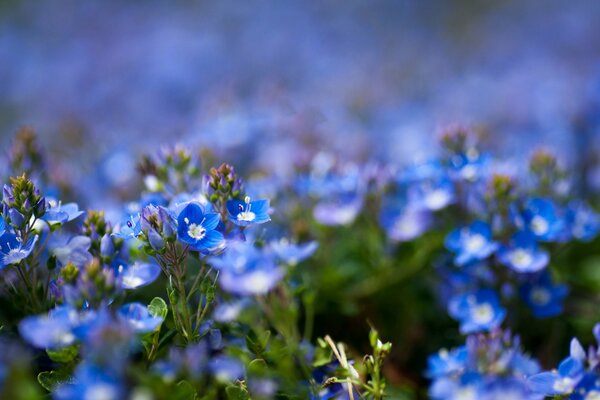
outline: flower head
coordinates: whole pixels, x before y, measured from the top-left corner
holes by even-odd
[[[201,206],[195,203],[189,203],[181,212],[177,218],[178,228],[178,239],[183,243],[188,245],[193,249],[204,253],[208,253],[220,250],[225,246],[225,241],[222,233],[216,230],[220,219],[219,214],[215,213],[204,213]]]

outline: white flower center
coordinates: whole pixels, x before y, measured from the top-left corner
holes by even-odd
[[[115,389],[112,385],[100,383],[92,386],[85,392],[84,397],[85,400],[112,400],[117,398],[117,394]]]
[[[478,305],[473,308],[471,312],[471,316],[474,322],[480,325],[485,324],[491,322],[494,316],[494,311],[491,305],[487,303],[483,303]]]
[[[255,220],[256,216],[254,212],[247,210],[249,211],[244,211],[240,212],[237,216],[237,220],[242,221],[251,222]]]
[[[586,395],[584,399],[587,400],[600,400],[600,392],[595,390],[589,391]]]
[[[206,229],[201,225],[198,225],[193,223],[188,226],[188,235],[194,239],[199,240],[200,240],[205,237],[206,233]]]
[[[575,381],[571,378],[567,377],[563,377],[561,378],[556,380],[553,386],[553,389],[558,392],[560,392],[566,394],[572,392],[573,389],[575,385]]]
[[[532,264],[533,258],[531,254],[527,251],[523,249],[514,249],[510,254],[510,259],[513,264],[518,267],[526,267]]]
[[[544,288],[536,288],[531,291],[530,296],[531,301],[536,305],[541,306],[548,304],[551,298],[550,294],[548,290]]]
[[[533,232],[537,235],[543,235],[547,233],[549,229],[549,225],[547,220],[540,216],[535,216],[531,221],[530,223],[530,227]]]
[[[474,387],[470,386],[469,386],[458,389],[455,393],[454,399],[457,400],[475,400],[477,399],[476,395],[476,391]]]
[[[465,245],[466,250],[470,253],[474,253],[482,249],[486,242],[486,239],[480,234],[474,234],[467,238]]]
[[[438,210],[444,207],[449,202],[450,198],[450,194],[446,191],[442,189],[436,189],[427,195],[425,199],[425,203],[428,208],[432,210]]]

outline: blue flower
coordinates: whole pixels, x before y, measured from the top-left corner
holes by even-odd
[[[53,236],[50,245],[49,243],[50,252],[63,266],[70,262],[77,266],[81,267],[90,262],[93,258],[89,251],[91,244],[91,239],[86,236],[81,235],[75,236],[69,238],[65,236]]]
[[[183,243],[187,244],[194,250],[205,252],[213,252],[222,249],[225,245],[225,241],[222,233],[216,230],[220,219],[219,214],[215,213],[210,213],[204,214],[201,206],[195,203],[190,203],[182,210],[177,219],[178,225],[178,239]]]
[[[133,302],[135,303],[124,304],[117,312],[117,317],[128,324],[136,333],[146,333],[155,331],[162,323],[164,319],[163,317],[151,315],[147,307],[141,303]]]
[[[509,246],[501,246],[497,253],[497,257],[500,262],[514,271],[522,273],[529,273],[539,271],[546,267],[549,261],[549,256],[547,252],[538,249],[538,246],[533,236],[528,232],[519,232],[513,236]]]
[[[274,241],[270,243],[270,248],[275,253],[278,258],[291,265],[295,265],[309,257],[315,252],[318,247],[318,243],[314,241],[302,244],[296,244],[290,243],[286,238],[278,241]]]
[[[18,263],[29,256],[38,239],[38,235],[33,236],[24,244],[17,235],[8,232],[0,236],[0,268],[3,268],[9,265]]]
[[[120,286],[125,289],[134,289],[148,285],[155,281],[159,276],[161,271],[159,266],[155,264],[138,262],[129,265],[124,263],[117,262],[116,271],[117,269],[117,276]]]
[[[450,351],[443,349],[428,358],[428,368],[426,374],[428,378],[436,378],[461,372],[465,369],[468,359],[468,352],[465,345]]]
[[[85,399],[119,400],[124,398],[125,392],[122,380],[115,374],[90,363],[91,362],[85,361],[77,367],[72,381],[59,385],[53,394],[54,398],[58,400],[78,400]]]
[[[386,203],[383,207],[380,216],[380,222],[388,235],[393,240],[401,242],[413,240],[426,232],[430,227],[433,221],[432,215],[428,210],[420,208],[416,208],[409,205],[403,207],[399,204],[392,204]]]
[[[522,229],[527,230],[538,240],[545,241],[552,241],[558,238],[565,226],[564,221],[559,217],[554,203],[550,200],[542,198],[532,198],[526,202],[523,212],[517,217],[516,222]]]
[[[81,216],[84,212],[79,210],[79,206],[75,203],[71,203],[63,204],[60,201],[50,200],[48,202],[49,206],[46,211],[42,218],[44,220],[50,225],[59,224],[63,224],[67,222],[71,221]]]
[[[250,197],[246,196],[244,201],[236,200],[229,200],[226,205],[230,220],[235,224],[239,226],[248,226],[254,224],[260,224],[265,223],[271,220],[268,212],[270,207],[269,200],[262,200],[250,201]]]
[[[558,315],[563,311],[563,302],[569,291],[567,285],[554,285],[551,281],[549,276],[545,274],[538,282],[532,283],[527,283],[522,286],[520,292],[524,300],[531,309],[534,315],[539,318],[546,318]]]
[[[439,178],[435,180],[427,180],[410,187],[408,195],[411,203],[416,204],[430,211],[439,211],[455,201],[455,193],[453,184],[448,178]]]
[[[500,326],[506,315],[506,311],[500,304],[498,297],[494,291],[487,289],[482,289],[473,293],[466,293],[458,295],[452,298],[449,303],[448,310],[451,316],[460,322],[460,329],[461,333],[466,334],[485,331],[490,331]]]
[[[264,294],[271,290],[282,278],[284,274],[283,270],[275,265],[274,261],[272,256],[264,252],[260,251],[252,245],[245,242],[232,242],[227,251],[222,257],[211,257],[209,260],[210,265],[219,270],[219,282],[222,288],[228,292],[240,295],[247,295]]]
[[[78,320],[78,314],[76,310],[69,306],[57,306],[47,314],[27,317],[19,323],[19,332],[24,339],[32,345],[38,348],[59,349],[71,345],[76,342],[76,337],[72,331]]]
[[[140,214],[136,215],[130,215],[128,220],[125,225],[121,226],[119,231],[111,234],[119,238],[126,239],[135,238],[142,234],[142,231],[140,219]]]
[[[244,374],[244,370],[240,361],[231,357],[222,355],[210,359],[208,366],[209,370],[217,381],[224,383],[229,383],[243,378]]]
[[[454,230],[445,238],[445,245],[448,249],[456,254],[454,261],[457,265],[461,266],[474,261],[482,260],[488,257],[498,248],[498,244],[492,240],[492,234],[489,225],[482,221],[474,221],[471,225],[462,227]]]
[[[313,215],[316,221],[324,225],[328,226],[349,225],[354,221],[361,210],[363,206],[363,199],[361,194],[357,193],[346,193],[341,195],[337,195],[323,200],[316,204],[313,210]]]
[[[478,399],[479,391],[482,384],[482,377],[476,373],[470,373],[459,376],[459,379],[443,378],[435,380],[430,388],[429,393],[432,400],[454,400],[465,399],[474,400]]]
[[[572,202],[567,209],[565,219],[571,234],[574,238],[584,241],[589,241],[596,237],[600,229],[600,217],[588,204],[581,202]]]
[[[550,371],[544,372],[531,376],[528,380],[533,391],[547,396],[566,395],[572,393],[584,376],[584,372],[582,360],[578,357],[570,356],[563,360],[556,371]]]

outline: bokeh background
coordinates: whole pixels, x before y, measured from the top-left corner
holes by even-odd
[[[209,147],[231,163],[253,162],[256,167],[291,174],[293,165],[313,149],[324,149],[349,160],[373,159],[400,164],[429,156],[437,149],[437,132],[448,123],[469,123],[484,130],[497,155],[520,160],[538,146],[551,147],[566,161],[578,165],[585,181],[600,182],[594,163],[597,111],[600,95],[600,2],[590,1],[391,1],[182,1],[29,1],[5,0],[0,3],[0,134],[5,144],[20,126],[31,125],[60,162],[55,173],[87,191],[81,195],[93,203],[96,193],[88,189],[93,181],[102,193],[106,188],[127,187],[135,177],[135,163],[139,154],[176,141]]]

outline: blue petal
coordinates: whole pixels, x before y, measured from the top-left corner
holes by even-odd
[[[213,230],[218,226],[220,219],[220,214],[216,213],[209,213],[204,216],[204,223],[201,225],[207,230]]]

